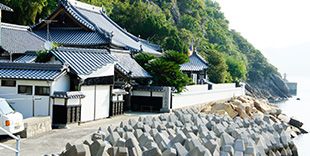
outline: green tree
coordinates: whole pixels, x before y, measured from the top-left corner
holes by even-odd
[[[232,56],[226,58],[226,63],[228,67],[228,71],[231,78],[231,81],[236,82],[237,82],[241,79],[245,80],[246,76],[246,67],[243,61],[236,58]]]
[[[177,51],[170,50],[168,51],[167,51],[163,54],[162,59],[166,61],[175,62],[177,64],[183,64],[189,62],[188,56],[185,54],[177,52]]]
[[[224,83],[227,76],[227,70],[228,68],[225,61],[224,55],[220,53],[215,50],[208,50],[207,53],[207,55],[203,55],[207,61],[208,62],[208,66],[207,73],[210,81],[216,83]]]

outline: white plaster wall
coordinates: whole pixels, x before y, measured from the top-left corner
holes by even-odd
[[[51,89],[51,94],[53,94],[55,90],[56,91],[70,91],[70,77],[67,75],[65,75],[61,77],[55,81],[52,81],[52,85],[53,87]]]
[[[85,96],[85,98],[81,99],[81,122],[91,121],[94,120],[94,109],[95,95],[94,97],[95,87],[93,86],[81,86],[81,91]]]
[[[132,95],[135,96],[150,96],[150,94],[151,96],[150,91],[133,91]]]
[[[163,92],[152,92],[152,96],[155,97],[163,97]]]
[[[108,64],[104,66],[103,66],[97,70],[92,72],[90,75],[79,75],[80,77],[85,79],[88,78],[97,77],[110,76],[114,75],[114,64]]]
[[[228,89],[236,88],[235,87],[235,83],[226,83],[224,84],[216,84],[212,85],[212,90]]]
[[[184,93],[189,92],[198,92],[207,91],[208,89],[208,85],[193,85],[189,86],[186,86],[186,91],[185,89]]]
[[[110,95],[110,86],[108,85],[104,85],[102,86],[96,86],[96,106],[95,113],[96,119],[106,118],[109,117],[109,113]]]
[[[207,103],[213,101],[225,99],[235,97],[233,96],[238,96],[245,95],[244,87],[240,87],[238,88],[226,89],[210,90],[203,92],[189,92],[178,94],[173,94],[172,99],[172,109],[175,109],[190,106],[198,104]]]

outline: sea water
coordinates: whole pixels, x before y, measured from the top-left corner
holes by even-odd
[[[289,117],[294,116],[299,120],[305,124],[301,127],[304,129],[309,132],[310,130],[310,77],[302,76],[298,76],[300,77],[293,77],[289,78],[290,83],[291,82],[297,82],[297,95],[284,102],[278,103],[277,104],[282,110],[282,112],[289,116]],[[303,156],[307,156],[310,155],[310,134],[303,134],[293,140],[296,145],[297,146],[299,155]],[[297,98],[301,98],[298,101]]]

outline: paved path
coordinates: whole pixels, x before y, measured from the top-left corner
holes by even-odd
[[[68,129],[54,129],[51,131],[33,137],[21,139],[21,156],[39,156],[47,154],[60,154],[64,149],[67,142],[74,143],[81,143],[86,139],[83,139],[87,137],[98,130],[99,127],[106,127],[110,125],[115,125],[119,126],[121,121],[125,121],[129,119],[137,119],[141,116],[153,116],[160,115],[157,113],[126,113],[123,115],[114,117],[86,123],[84,123],[79,126],[73,126]],[[0,155],[10,156],[14,156],[15,153],[4,148],[0,147]],[[3,142],[6,145],[15,148],[16,145],[16,141],[11,139]]]

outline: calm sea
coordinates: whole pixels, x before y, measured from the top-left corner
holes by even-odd
[[[298,95],[293,97],[287,101],[280,103],[277,104],[282,110],[286,115],[291,116],[289,117],[294,116],[298,119],[304,123],[303,127],[306,131],[310,132],[310,77],[302,76],[298,76],[300,77],[289,77],[288,80],[292,82],[298,82],[297,94]],[[307,156],[310,155],[310,134],[304,134],[295,139],[294,138],[295,145],[296,144],[298,149],[299,155],[303,156]],[[297,98],[301,98],[298,101]]]

